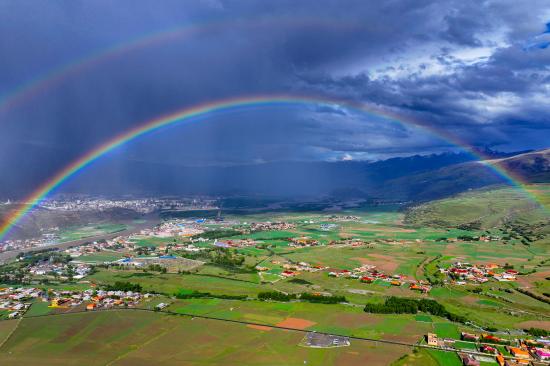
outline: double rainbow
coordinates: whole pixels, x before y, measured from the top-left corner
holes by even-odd
[[[219,112],[228,112],[232,110],[253,107],[295,105],[318,105],[339,106],[391,120],[400,124],[414,126],[427,131],[470,153],[477,158],[483,160],[481,156],[467,145],[460,142],[454,137],[424,125],[411,119],[406,119],[393,113],[374,106],[330,99],[319,97],[284,95],[269,95],[265,96],[253,96],[215,101],[180,110],[174,113],[150,120],[107,141],[71,163],[39,187],[24,200],[25,204],[11,212],[0,226],[0,240],[4,239],[10,230],[22,220],[30,211],[53,191],[59,187],[69,178],[85,168],[98,159],[113,150],[139,137],[173,124],[196,121],[212,113]],[[523,183],[519,177],[514,177],[497,164],[489,161],[487,166],[511,184],[523,190],[533,201],[537,202],[536,197],[526,190]]]

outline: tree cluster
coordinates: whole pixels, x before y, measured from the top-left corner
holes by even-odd
[[[400,298],[392,296],[386,299],[384,303],[372,303],[366,304],[364,311],[369,313],[390,314],[414,314],[418,312],[422,312],[437,316],[444,317],[452,321],[465,323],[467,319],[462,316],[451,313],[445,309],[445,307],[436,301],[428,299],[420,299]]]

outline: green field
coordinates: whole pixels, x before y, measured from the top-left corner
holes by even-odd
[[[127,226],[123,224],[106,223],[104,224],[99,224],[76,227],[66,229],[59,234],[61,241],[72,241],[105,234],[111,233],[115,233],[127,229]]]
[[[208,364],[249,365],[303,365],[304,361],[310,365],[389,364],[410,351],[406,347],[377,344],[354,340],[350,347],[323,349],[303,347],[299,345],[304,335],[300,333],[277,330],[259,330],[244,325],[151,313],[112,311],[58,316],[23,319],[14,333],[2,347],[1,359],[3,365],[24,365],[28,364],[55,365],[149,365],[203,365]],[[235,339],[239,339],[239,344],[246,344],[246,347],[235,347]],[[4,325],[3,321],[0,325],[0,332]]]

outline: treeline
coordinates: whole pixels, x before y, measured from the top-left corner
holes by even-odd
[[[347,299],[343,296],[321,295],[308,293],[303,293],[300,295],[300,299],[314,303],[333,304],[344,302],[347,302]]]
[[[191,292],[185,290],[181,290],[173,295],[179,299],[205,298],[215,298],[222,299],[239,300],[243,300],[247,298],[247,295],[233,295],[217,294],[213,294],[209,292],[201,292],[195,290]]]
[[[301,293],[299,296],[295,294],[287,294],[282,292],[274,291],[269,291],[267,292],[260,292],[258,295],[258,299],[263,300],[268,300],[281,301],[285,302],[299,298],[300,300],[314,303],[333,304],[344,302],[347,302],[347,299],[343,296],[338,296],[326,295],[307,293]]]
[[[106,291],[123,291],[142,292],[142,286],[139,284],[123,281],[116,281],[114,284],[106,285],[104,287]]]
[[[452,321],[464,323],[468,320],[465,317],[451,313],[445,309],[445,307],[436,301],[428,299],[420,299],[400,298],[392,296],[386,299],[384,303],[381,304],[371,303],[365,305],[364,312],[383,314],[414,314],[418,312],[424,312],[436,316],[444,317]]]
[[[282,292],[274,291],[270,291],[268,292],[260,292],[258,295],[258,299],[263,300],[270,300],[281,301],[286,302],[297,298],[296,294],[287,294]]]
[[[525,289],[520,288],[516,288],[517,291],[523,294],[528,296],[545,303],[548,304],[550,304],[550,300],[547,298],[543,296],[537,294]]]
[[[536,328],[530,328],[528,329],[524,329],[525,331],[526,332],[531,335],[537,337],[545,337],[550,335],[550,332],[544,329]]]

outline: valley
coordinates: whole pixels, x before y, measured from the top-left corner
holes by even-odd
[[[469,343],[460,334],[489,335],[502,341],[502,356],[512,357],[505,347],[516,344],[518,339],[533,340],[550,331],[550,263],[548,217],[544,207],[536,205],[527,195],[509,187],[496,187],[466,192],[452,197],[404,208],[393,205],[362,206],[335,211],[230,211],[205,217],[203,211],[165,212],[162,224],[140,223],[140,229],[57,249],[32,252],[0,267],[0,288],[35,288],[42,295],[22,300],[30,306],[13,320],[4,320],[0,325],[20,322],[0,348],[16,360],[63,359],[76,363],[86,362],[94,350],[98,352],[97,364],[128,364],[137,360],[162,360],[166,365],[193,359],[193,351],[177,351],[170,344],[162,354],[155,352],[171,333],[201,338],[202,359],[231,362],[245,358],[252,364],[272,364],[273,358],[289,364],[320,364],[328,357],[335,365],[361,361],[401,365],[459,365],[461,353],[482,352],[483,340]],[[91,310],[85,311],[96,300],[70,300],[71,293],[128,287],[152,296],[135,303],[99,303]],[[311,331],[349,338],[350,346],[307,348],[302,341]],[[220,339],[220,335],[229,330],[257,349],[274,349],[253,355]],[[106,324],[113,324],[109,336],[119,342],[116,350],[89,341],[89,335],[105,331]],[[541,184],[527,186],[546,202],[550,199],[550,186]],[[403,303],[394,309],[392,301],[431,305],[408,311]],[[427,334],[435,334],[442,343],[433,350],[427,342]],[[53,328],[47,335],[36,330],[46,318]],[[78,279],[66,274],[76,267],[89,269]],[[143,338],[138,339],[130,335],[133,326],[143,327]],[[70,304],[59,309],[50,305],[55,297]],[[37,345],[30,353],[23,343],[30,339]],[[487,364],[498,364],[494,357],[483,356]],[[63,347],[53,347],[55,339],[63,340]],[[144,309],[151,313],[134,313],[130,309]],[[46,297],[48,289],[61,292]],[[0,314],[7,319],[12,312],[6,310]],[[208,330],[199,330],[204,322],[208,323]],[[74,321],[88,325],[76,328]],[[277,327],[293,329],[285,332]]]

